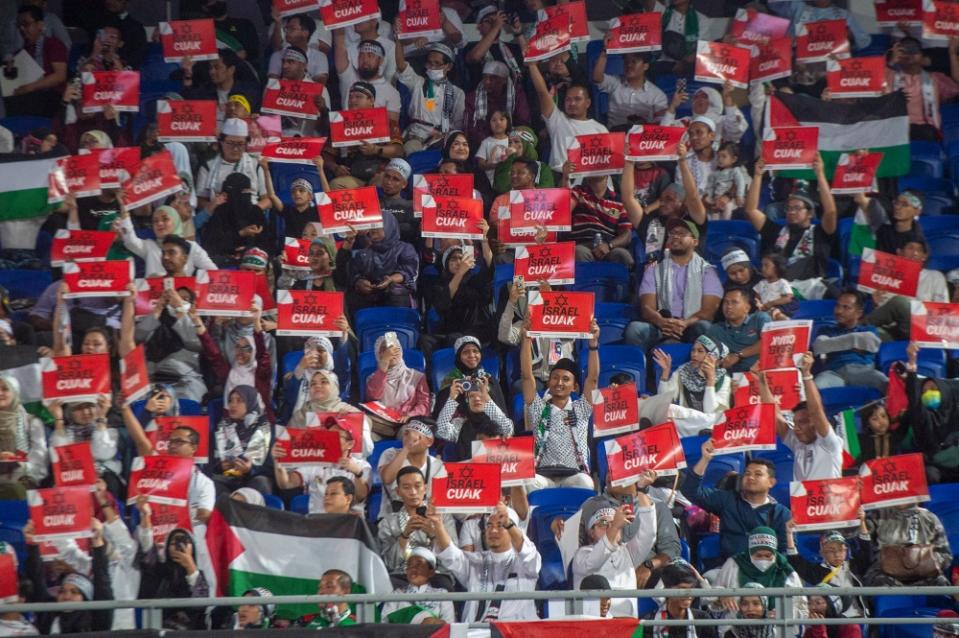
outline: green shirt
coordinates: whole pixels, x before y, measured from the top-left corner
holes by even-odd
[[[350,613],[348,608],[340,617],[336,623],[332,623],[322,615],[315,616],[305,627],[309,629],[325,629],[334,626],[338,627],[354,625],[358,624],[354,617]]]

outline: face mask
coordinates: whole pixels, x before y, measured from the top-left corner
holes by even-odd
[[[171,305],[167,305],[166,309],[169,314],[176,317],[178,313],[177,309]],[[183,302],[181,309],[184,314],[189,310],[190,304],[186,302]]]
[[[445,71],[441,69],[427,69],[427,75],[430,80],[436,82],[443,81],[445,78]]]
[[[765,572],[773,565],[774,561],[766,559],[759,559],[751,558],[751,562],[756,568],[762,572]]]
[[[921,399],[923,406],[929,409],[934,410],[938,409],[941,405],[941,392],[938,390],[927,390],[921,394]]]

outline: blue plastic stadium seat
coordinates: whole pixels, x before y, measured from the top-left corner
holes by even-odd
[[[300,164],[293,164],[270,162],[270,170],[276,194],[286,206],[293,206],[290,188],[293,181],[300,178],[305,179],[310,182],[316,192],[322,192],[322,188],[318,173],[314,167]]]
[[[9,292],[11,299],[37,299],[52,282],[51,271],[12,269],[10,270],[0,270],[0,284]]]
[[[282,499],[277,496],[270,494],[263,494],[266,507],[273,509],[281,510],[285,509]]]
[[[366,381],[375,371],[378,366],[374,351],[360,352],[358,359],[360,386],[360,397],[362,401],[366,401]],[[424,355],[420,351],[409,348],[403,348],[403,357],[407,366],[425,373],[425,360]]]
[[[824,320],[834,320],[834,316],[835,300],[804,300],[799,302],[799,307],[792,317],[792,319],[811,319],[818,322]]]
[[[919,351],[917,364],[920,374],[929,377],[946,377],[946,352],[940,349],[924,348]],[[907,358],[906,352],[909,342],[903,341],[881,343],[878,354],[878,369],[886,373],[890,366],[897,361],[905,362]]]
[[[820,392],[825,411],[830,416],[848,408],[857,408],[881,398],[883,393],[873,388],[861,386],[846,386],[837,388],[822,388]]]
[[[645,353],[641,347],[630,345],[614,344],[600,346],[599,354],[601,368],[599,378],[599,387],[607,387],[610,378],[621,372],[632,374],[638,388],[645,388],[646,376]],[[581,362],[582,370],[582,378],[585,378],[587,360],[584,356]]]
[[[356,314],[354,321],[354,328],[361,342],[361,351],[372,350],[376,338],[387,331],[404,332],[406,337],[399,337],[404,348],[416,347],[421,321],[418,311],[411,308],[374,307],[360,310]],[[408,339],[413,338],[411,342],[403,343],[404,338]]]
[[[741,249],[745,251],[754,265],[759,266],[759,243],[754,237],[724,236],[718,236],[714,234],[711,228],[710,228],[704,256],[710,263],[719,267],[722,258],[727,252],[737,249]]]
[[[511,417],[514,423],[514,430],[518,431],[522,429],[522,426],[525,422],[525,402],[522,393],[518,393],[513,397],[511,409]]]
[[[616,263],[606,262],[578,262],[576,266],[576,282],[571,286],[572,290],[593,292],[595,296],[595,302],[621,302],[629,295],[629,273],[625,266]]]
[[[11,116],[0,119],[0,125],[11,131],[15,137],[21,137],[33,130],[39,128],[44,128],[48,129],[52,127],[52,121],[50,118],[35,116]]]
[[[632,306],[626,303],[606,302],[595,304],[594,311],[594,315],[597,320],[612,320],[621,321],[625,324],[633,320],[633,313]]]
[[[750,221],[743,220],[717,220],[709,222],[708,233],[708,238],[711,242],[715,237],[746,237],[759,240],[759,235]]]
[[[918,190],[927,195],[934,194],[940,194],[949,197],[955,197],[956,191],[955,184],[950,180],[943,178],[936,178],[924,176],[915,176],[910,175],[898,178],[898,186],[900,191],[908,189],[913,189]]]
[[[940,178],[944,177],[945,164],[943,160],[939,158],[919,157],[913,157],[910,166],[909,175],[914,176],[922,176],[936,178]]]
[[[26,500],[0,500],[0,524],[10,527],[18,528],[23,526],[29,518],[29,510]]]
[[[4,525],[0,525],[0,542],[7,543],[13,547],[17,555],[18,571],[23,575],[26,563],[26,545],[24,536],[22,532],[22,524],[18,527],[9,527]]]
[[[924,214],[917,219],[924,233],[928,236],[941,232],[959,232],[959,215],[950,215],[950,214],[934,216],[928,216]]]
[[[939,258],[944,257],[950,257],[959,255],[959,231],[948,232],[944,231],[936,233],[934,236],[927,236],[930,254]]]
[[[300,494],[292,497],[290,509],[293,512],[306,515],[309,511],[309,494]]]
[[[588,499],[596,495],[592,489],[564,487],[555,487],[536,490],[529,493],[528,498],[530,506],[565,506],[578,508]]]
[[[283,356],[280,371],[281,369],[281,375],[285,375],[295,370],[304,356],[304,352],[301,350],[296,350],[294,351],[288,352]]]
[[[426,150],[413,153],[406,159],[411,165],[414,174],[434,173],[442,157],[441,151],[437,150]],[[396,84],[401,87],[401,81]]]
[[[664,343],[656,347],[671,356],[672,369],[671,373],[676,371],[678,367],[690,360],[692,344],[680,343]],[[662,374],[662,370],[651,355],[649,360],[652,364],[654,377],[654,382],[657,387]]]
[[[719,534],[709,534],[701,538],[697,546],[698,569],[702,573],[713,567],[718,566],[722,561],[722,557],[720,547],[720,541]]]

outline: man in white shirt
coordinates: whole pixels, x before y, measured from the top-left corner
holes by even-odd
[[[271,200],[267,197],[263,170],[253,156],[246,152],[247,145],[249,141],[249,129],[247,121],[235,118],[225,120],[219,136],[220,153],[201,167],[197,175],[196,190],[198,201],[198,209],[207,208],[211,214],[217,205],[216,196],[222,191],[222,185],[227,176],[236,172],[245,174],[254,186],[256,195],[251,197],[254,203],[258,203],[264,209],[271,206]]]
[[[716,124],[707,116],[696,116],[691,121],[688,128],[689,145],[691,149],[687,154],[686,158],[688,166],[694,177],[700,196],[705,193],[709,176],[716,168],[717,156],[714,144],[716,137]],[[679,167],[676,168],[675,182],[682,181],[682,176]]]
[[[811,372],[814,361],[813,354],[807,352],[803,356],[800,366],[806,400],[798,404],[793,411],[793,424],[792,429],[777,407],[776,421],[777,433],[784,444],[794,453],[793,481],[836,479],[842,477],[842,442],[831,425],[825,413],[820,395]],[[765,383],[764,375],[760,375],[761,383],[760,389],[763,402],[775,402]]]
[[[352,86],[359,80],[367,82],[375,88],[374,106],[379,107],[386,107],[391,121],[391,128],[398,127],[400,112],[402,108],[401,99],[398,91],[384,76],[381,71],[387,49],[377,40],[363,40],[356,48],[356,60],[351,59],[351,51],[346,39],[344,29],[336,29],[334,33],[334,62],[340,82],[340,95],[348,95]]]
[[[382,48],[382,53],[378,65],[378,74],[391,84],[395,83],[396,65],[394,48],[395,42],[391,30],[388,25],[377,19],[373,19],[355,24],[352,29],[345,29],[335,30],[345,34],[346,48],[350,63],[355,69],[359,69],[360,43],[367,41],[376,41]]]
[[[327,56],[316,48],[309,45],[312,36],[316,29],[316,24],[313,19],[301,14],[288,17],[284,23],[283,32],[287,45],[303,50],[307,57],[307,75],[315,82],[325,83],[329,75],[329,69]],[[281,78],[284,49],[273,52],[269,59],[268,76],[272,78]]]
[[[449,80],[449,74],[453,68],[454,52],[443,43],[433,43],[426,47],[426,78],[419,75],[406,61],[402,45],[398,42],[396,46],[397,77],[411,92],[409,111],[410,123],[404,132],[405,148],[407,155],[431,146],[446,136],[450,131],[462,129],[465,115],[465,92]]]
[[[592,72],[592,80],[600,90],[609,94],[609,107],[607,115],[607,125],[614,130],[627,130],[632,124],[658,122],[669,105],[665,93],[646,77],[650,64],[649,54],[633,53],[624,55],[624,74],[622,78],[606,74],[607,53],[605,49],[600,52]]]
[[[551,144],[550,167],[557,172],[561,172],[567,158],[567,148],[572,138],[579,135],[607,133],[607,128],[595,120],[588,117],[588,110],[591,104],[589,88],[581,85],[570,84],[566,90],[564,102],[564,111],[560,111],[553,102],[553,97],[536,62],[528,62],[527,67],[539,100],[541,113],[545,121]]]

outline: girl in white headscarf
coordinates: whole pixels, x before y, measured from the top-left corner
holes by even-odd
[[[740,109],[733,103],[731,93],[732,89],[731,85],[724,88],[722,94],[712,87],[700,87],[692,97],[692,117],[701,116],[707,117],[714,122],[717,135],[717,141],[739,142],[748,129],[748,124]],[[686,92],[677,92],[661,121],[662,126],[677,124],[676,110],[687,98]]]
[[[23,487],[36,487],[47,475],[47,469],[49,461],[46,437],[43,424],[39,419],[28,414],[21,403],[20,383],[12,376],[0,375],[0,493],[10,490],[10,494],[2,497],[10,499],[24,499]]]
[[[331,370],[318,369],[314,371],[308,381],[304,384],[308,390],[307,400],[295,409],[286,427],[293,428],[302,428],[307,426],[311,419],[310,413],[334,413],[359,412],[359,409],[345,402],[340,399],[339,381],[336,373]],[[368,418],[364,418],[363,435],[363,457],[367,457],[372,451],[373,445]]]
[[[397,423],[388,422],[373,415],[374,429],[378,431],[378,426],[388,426],[394,435],[399,423],[404,423],[411,418],[430,415],[430,391],[424,374],[407,366],[404,361],[402,348],[395,339],[388,339],[385,334],[376,340],[374,348],[378,364],[377,370],[367,379],[367,400],[381,402],[387,409],[394,410],[402,416]]]

